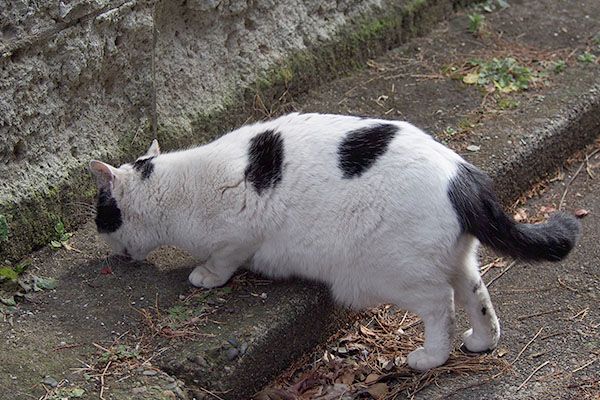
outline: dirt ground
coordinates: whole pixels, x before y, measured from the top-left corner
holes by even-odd
[[[208,364],[208,368],[236,371],[225,359],[236,351],[240,354],[250,334],[239,327],[224,345],[207,344],[207,354],[218,353],[221,361],[214,363],[187,355],[175,357],[186,348],[209,342],[212,332],[257,316],[245,314],[246,307],[268,305],[281,301],[289,290],[305,286],[317,305],[325,296],[320,288],[301,282],[271,282],[245,273],[222,290],[208,294],[191,289],[185,279],[196,261],[169,247],[153,253],[145,263],[126,263],[112,256],[97,238],[91,223],[79,229],[68,242],[72,249],[46,249],[31,255],[30,273],[59,280],[57,289],[38,291],[0,315],[0,337],[3,348],[0,352],[0,399],[112,398],[117,399],[220,398],[224,393],[211,392],[179,372],[192,365]],[[578,61],[585,50],[600,58],[600,11],[598,4],[584,1],[513,1],[510,8],[485,14],[482,34],[468,33],[466,11],[439,26],[431,35],[415,40],[370,63],[363,71],[333,82],[287,104],[290,109],[365,115],[411,120],[461,152],[470,161],[491,171],[508,155],[520,150],[540,126],[547,126],[549,114],[562,112],[574,96],[588,90],[597,80],[598,63]],[[599,266],[600,171],[597,154],[585,162],[581,155],[561,178],[545,186],[543,194],[526,202],[527,216],[534,217],[542,206],[557,206],[568,187],[563,209],[588,209],[581,242],[566,263],[532,265],[498,260],[486,275],[494,303],[504,331],[499,348],[488,357],[494,370],[481,372],[481,358],[470,371],[441,371],[426,389],[393,391],[407,379],[423,382],[424,375],[388,376],[375,394],[366,392],[338,393],[339,398],[367,397],[464,398],[600,398],[597,378],[600,374],[599,314],[600,278]],[[565,62],[564,72],[549,75],[549,84],[501,96],[484,88],[465,84],[452,71],[467,73],[467,61],[475,57],[514,57],[530,66]],[[420,336],[419,325],[402,325],[403,312],[385,316],[388,324],[411,334],[415,345]],[[573,92],[552,102],[550,93],[569,89]],[[481,265],[490,265],[497,257],[484,253]],[[306,360],[308,366],[323,356],[323,349]],[[86,205],[73,205],[73,212],[88,212]],[[199,326],[185,325],[195,317],[202,317]],[[277,313],[261,316],[266,321],[277,321]],[[192,309],[200,314],[175,320]],[[458,319],[459,332],[466,327],[464,319]],[[293,372],[287,383],[297,383]],[[575,180],[569,181],[582,164]],[[183,331],[185,338],[173,338]],[[520,137],[512,131],[525,131]],[[294,312],[291,306],[281,312]],[[479,150],[466,149],[474,144]],[[468,356],[454,354],[462,360]]]

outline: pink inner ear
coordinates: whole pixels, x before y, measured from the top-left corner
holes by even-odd
[[[90,162],[90,168],[94,174],[96,178],[97,185],[100,187],[109,187],[111,183],[113,183],[115,179],[115,174],[112,172],[112,168],[108,165],[104,163],[94,160]]]
[[[159,155],[160,153],[160,147],[157,140],[155,138],[152,143],[148,149],[146,155],[147,156],[151,157],[155,157]]]

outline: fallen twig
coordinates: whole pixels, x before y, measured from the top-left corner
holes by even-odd
[[[526,344],[515,358],[510,364],[510,365],[514,365],[516,362],[520,357],[526,350],[535,340],[541,333],[542,331],[545,327],[543,327],[539,329],[539,330],[533,338]]]
[[[558,208],[559,212],[561,210],[566,196],[568,192],[569,187],[581,171],[586,164],[587,163],[587,159],[591,157],[600,151],[600,148],[593,151],[593,152],[588,155],[586,155],[586,159],[583,161],[569,181],[566,186],[562,196],[559,203]]]
[[[563,311],[563,309],[553,309],[555,310],[550,310],[536,313],[532,314],[529,314],[517,317],[517,320],[521,321],[526,319],[544,315],[546,315]]]
[[[100,386],[101,384],[99,396],[100,400],[104,400],[103,396],[104,388],[104,383],[105,375],[112,362],[113,361],[109,360],[102,373],[100,377]]]
[[[517,388],[516,392],[519,392],[536,373],[545,366],[550,363],[550,361],[546,361],[543,363],[534,370],[521,385]]]
[[[493,282],[494,282],[504,275],[509,270],[516,264],[516,261],[512,261],[507,267],[489,282],[485,285],[489,288]]]
[[[59,346],[57,347],[52,349],[52,351],[57,351],[70,348],[82,347],[84,345],[82,344],[71,344],[67,345]]]
[[[575,373],[580,371],[591,365],[597,361],[598,361],[599,358],[595,358],[589,362],[577,368],[570,373]]]

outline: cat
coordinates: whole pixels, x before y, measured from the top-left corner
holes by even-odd
[[[157,140],[153,141],[146,154],[134,162],[117,168],[96,160],[89,162],[99,190],[95,222],[99,233],[117,253],[141,260],[155,247],[174,244],[203,262],[188,275],[192,285],[207,288],[222,286],[241,265],[273,278],[300,277],[327,283],[338,303],[357,309],[392,303],[418,314],[425,325],[425,345],[409,353],[408,366],[421,372],[444,364],[450,353],[454,327],[455,300],[464,307],[473,326],[462,335],[465,346],[470,352],[483,352],[495,348],[500,336],[499,322],[479,272],[476,252],[480,242],[508,255],[525,260],[563,260],[578,241],[581,225],[573,215],[557,212],[547,222],[534,225],[516,223],[501,210],[488,176],[427,134],[409,123],[349,116],[293,113],[270,121],[244,126],[198,148],[161,154]]]

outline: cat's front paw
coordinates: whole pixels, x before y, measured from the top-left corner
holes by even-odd
[[[230,276],[223,276],[215,273],[210,270],[203,265],[199,265],[191,272],[188,279],[191,284],[196,287],[211,288],[218,287],[223,285],[229,280]]]
[[[470,329],[463,333],[463,340],[466,347],[468,351],[475,353],[479,353],[488,351],[494,349],[498,343],[499,335],[495,335],[491,334],[484,337],[478,336],[473,333],[473,329]]]
[[[409,367],[415,370],[420,371],[425,371],[439,366],[444,364],[447,360],[447,356],[443,355],[432,355],[427,352],[424,348],[418,348],[409,354],[407,360]]]

